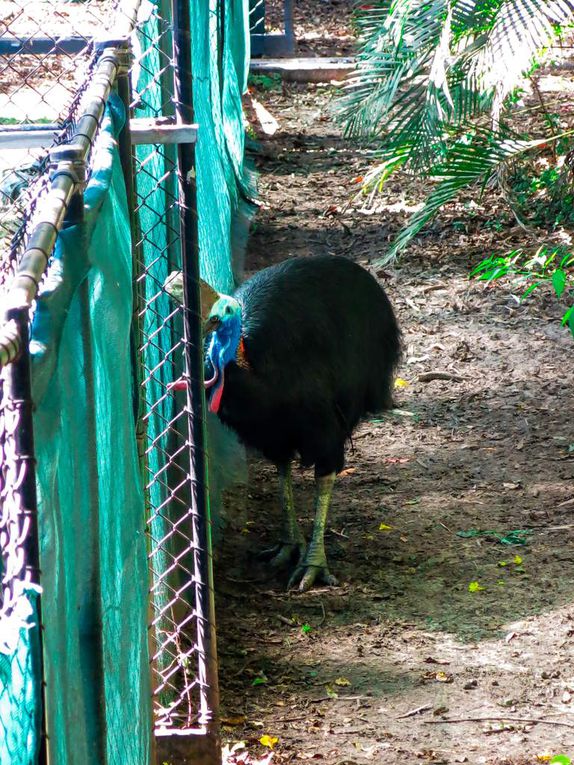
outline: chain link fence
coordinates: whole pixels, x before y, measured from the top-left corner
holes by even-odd
[[[264,56],[286,56],[294,54],[295,42],[293,22],[293,0],[249,0],[249,23],[251,42],[251,55],[255,57]]]
[[[84,312],[93,309],[103,285],[91,277],[93,262],[78,271],[82,239],[60,260],[58,254],[63,233],[73,241],[75,230],[98,228],[98,216],[121,216],[121,209],[98,208],[92,222],[90,205],[100,180],[102,121],[122,103],[127,127],[116,133],[126,192],[125,218],[132,245],[131,367],[121,379],[133,391],[132,424],[141,480],[140,530],[146,532],[149,567],[149,653],[153,719],[144,723],[156,736],[148,751],[183,762],[193,752],[201,752],[202,762],[217,761],[217,675],[203,433],[201,349],[193,154],[196,133],[189,110],[191,71],[188,5],[180,1],[87,0],[83,2],[0,0],[0,448],[0,626],[18,615],[12,642],[0,645],[0,672],[15,680],[12,662],[18,662],[24,682],[0,684],[0,711],[10,709],[11,716],[1,715],[7,755],[0,744],[0,764],[35,761],[21,742],[34,740],[40,756],[65,765],[79,756],[55,751],[58,735],[51,737],[51,726],[64,727],[52,695],[54,664],[49,637],[59,628],[45,610],[39,631],[41,595],[72,561],[57,560],[43,529],[51,509],[45,500],[36,513],[35,460],[42,474],[42,452],[34,453],[32,434],[44,425],[43,415],[32,415],[33,399],[47,400],[54,392],[44,370],[64,377],[66,346],[58,347],[60,335],[84,334],[85,326],[70,327],[64,314],[39,356],[36,329],[64,291],[71,302],[80,291]],[[111,691],[114,668],[100,639],[95,642],[103,653],[91,727],[104,742],[94,747],[96,762],[144,762],[128,754],[121,714]],[[107,633],[108,586],[100,521],[108,511],[115,518],[122,508],[103,508],[99,489],[100,532],[95,532],[100,581],[95,621]],[[96,483],[104,472],[114,475],[115,464],[101,464],[122,434],[109,427],[104,439],[111,449],[96,441],[75,446],[98,455]],[[100,372],[85,361],[81,372],[97,403]],[[179,298],[165,288],[170,273],[183,270],[185,289]],[[46,736],[39,738],[43,681],[48,689]],[[121,555],[128,559],[141,537],[123,535]],[[103,403],[87,412],[96,432],[99,418],[108,416]],[[98,330],[92,315],[91,339],[82,338],[97,356]],[[67,466],[76,497],[84,495],[87,487],[73,486],[77,474]],[[69,523],[83,524],[81,508]],[[85,593],[75,592],[79,614]],[[81,625],[68,622],[68,632],[82,631]],[[32,344],[28,337],[29,318],[32,322]],[[57,273],[59,292],[51,285]],[[139,616],[124,614],[126,622]]]
[[[78,103],[90,77],[90,68],[94,65],[93,37],[106,32],[118,11],[118,0],[87,0],[81,3],[43,2],[36,0],[0,0],[0,127],[3,135],[0,149],[0,274],[6,274],[6,252],[10,252],[10,239],[24,218],[31,218],[31,207],[39,195],[41,189],[29,187],[35,179],[45,186],[48,157],[46,146],[62,143],[71,135]]]
[[[214,677],[209,678],[209,615],[202,587],[202,521],[195,502],[198,480],[195,458],[203,448],[203,443],[190,443],[191,426],[185,379],[188,323],[200,319],[198,307],[188,308],[165,288],[171,274],[181,269],[184,238],[189,235],[185,201],[181,150],[172,143],[138,146],[135,153],[135,209],[138,222],[138,318],[143,422],[147,435],[142,461],[146,477],[147,515],[150,543],[153,618],[150,630],[156,722],[162,735],[172,729],[198,730],[211,724],[213,716]],[[167,125],[183,123],[182,105],[176,82],[177,69],[172,66],[175,44],[172,24],[155,9],[139,36],[139,76],[133,105],[137,116],[156,119]],[[191,71],[183,71],[183,77],[191,82]],[[200,379],[196,369],[191,378]]]

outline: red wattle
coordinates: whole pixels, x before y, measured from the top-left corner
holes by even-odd
[[[223,391],[223,379],[221,382],[213,392],[209,404],[209,410],[213,413],[217,414],[219,410],[221,402]]]

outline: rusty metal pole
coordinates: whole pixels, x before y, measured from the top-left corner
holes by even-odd
[[[24,560],[22,577],[24,581],[36,585],[41,585],[35,453],[34,447],[33,412],[29,347],[29,308],[25,306],[21,308],[10,309],[6,315],[7,321],[14,322],[20,340],[21,352],[17,359],[7,366],[5,373],[6,393],[15,414],[18,424],[14,432],[14,456],[20,463],[20,472],[22,479],[17,490],[20,496],[21,512],[19,519],[22,539],[24,537]],[[37,629],[37,663],[40,686],[38,695],[41,707],[41,724],[38,757],[38,765],[46,765],[48,761],[48,740],[43,647],[43,630],[41,597],[39,593],[36,600]]]

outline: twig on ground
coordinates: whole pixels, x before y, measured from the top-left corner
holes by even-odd
[[[437,371],[433,372],[422,373],[418,377],[418,382],[429,382],[435,380],[444,380],[458,382],[462,382],[464,378],[454,374],[446,372],[441,372]]]
[[[427,704],[416,708],[409,711],[396,717],[395,719],[402,719],[414,716],[419,714],[425,711],[432,709],[432,705]]]
[[[540,718],[523,718],[501,717],[467,717],[465,718],[445,718],[438,720],[424,720],[423,724],[440,724],[472,722],[487,722],[491,721],[496,722],[520,722],[534,724],[541,724],[565,727],[574,729],[574,724],[558,721],[548,720]]]
[[[277,722],[280,723],[287,723],[302,721],[308,721],[309,718],[308,715],[304,715],[306,716],[293,717],[285,718],[278,718]]]
[[[421,312],[421,310],[411,299],[404,297],[404,302],[413,310],[419,313]]]
[[[437,284],[432,284],[424,287],[420,290],[424,294],[434,291],[441,290],[445,290],[447,289],[447,285],[443,283],[435,283]]]
[[[258,657],[252,657],[245,663],[244,663],[240,669],[232,673],[231,672],[231,677],[237,677],[243,674],[246,669],[252,664],[258,661]]]
[[[338,531],[335,529],[330,527],[329,530],[329,531],[337,536],[341,537],[345,539],[349,539],[349,535],[347,535],[342,532]]]

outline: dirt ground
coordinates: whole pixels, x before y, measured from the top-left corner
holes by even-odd
[[[574,481],[572,336],[559,325],[564,308],[547,290],[520,304],[510,282],[488,289],[468,277],[470,267],[488,255],[540,240],[541,232],[529,233],[518,227],[496,193],[479,201],[471,194],[448,208],[391,267],[375,268],[397,311],[405,342],[395,411],[362,423],[347,453],[347,468],[336,484],[326,536],[327,555],[341,586],[302,593],[285,591],[286,578],[271,579],[254,557],[279,531],[279,515],[274,468],[253,455],[246,511],[234,507],[216,568],[223,734],[228,749],[243,741],[227,759],[233,763],[322,761],[325,765],[443,763],[534,765],[561,754],[574,759],[574,607],[572,594]],[[366,167],[363,153],[343,140],[330,110],[334,87],[288,85],[255,94],[280,123],[275,135],[261,139],[256,157],[262,205],[253,227],[247,266],[250,272],[287,257],[323,253],[342,254],[370,268],[422,195],[420,184],[402,176],[390,181],[374,215],[348,204]],[[312,473],[298,470],[294,475],[301,522],[309,533],[313,490]],[[448,378],[427,380],[437,371]]]

